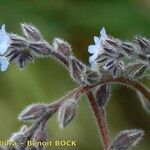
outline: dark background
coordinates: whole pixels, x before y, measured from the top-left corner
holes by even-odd
[[[38,27],[45,36],[45,37],[50,43],[54,37],[60,37],[68,41],[72,45],[74,52],[84,63],[88,63],[88,55],[87,48],[93,41],[93,36],[99,34],[99,30],[104,26],[109,34],[124,40],[132,40],[134,35],[140,34],[149,38],[150,32],[150,0],[77,0],[0,0],[0,24],[6,24],[7,31],[21,34],[20,27],[20,22],[26,22],[31,23]],[[23,124],[16,120],[17,114],[27,105],[37,102],[51,102],[62,96],[67,92],[77,86],[70,79],[67,71],[62,67],[58,65],[55,61],[47,59],[36,59],[34,64],[29,65],[21,72],[15,65],[11,65],[5,73],[0,73],[0,139],[7,139],[11,133],[17,130]],[[112,97],[107,107],[107,117],[112,139],[119,131],[126,129],[139,128],[145,129],[145,134],[144,139],[141,144],[134,149],[141,150],[148,150],[150,147],[150,117],[143,109],[136,93],[131,89],[118,85],[113,86]],[[80,102],[75,120],[66,128],[63,131],[58,128],[56,115],[48,124],[48,132],[50,140],[68,139],[73,140],[77,140],[78,146],[74,149],[83,150],[100,150],[102,147],[94,120],[89,106],[84,96]],[[58,148],[54,147],[48,149],[68,149],[72,150],[73,148]],[[145,83],[149,86],[149,79],[144,79]]]

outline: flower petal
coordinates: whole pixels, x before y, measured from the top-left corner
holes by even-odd
[[[6,71],[9,65],[9,62],[7,58],[5,57],[0,57],[0,68],[2,72]]]
[[[100,44],[100,40],[99,37],[95,36],[94,35],[94,39],[95,45]]]
[[[94,68],[92,69],[96,68],[97,64],[96,62],[96,58],[103,53],[104,53],[103,42],[105,42],[105,41],[108,36],[107,36],[105,28],[103,27],[101,31],[100,32],[100,36],[99,37],[95,36],[94,35],[94,39],[95,45],[89,45],[88,50],[88,51],[90,54],[94,54],[93,55],[89,57],[89,62],[91,66],[91,68]]]
[[[94,70],[98,69],[97,68],[97,63],[95,61],[91,63],[91,68]]]
[[[0,30],[0,54],[2,55],[6,52],[10,45],[10,41],[11,41],[9,36],[5,29],[5,25],[2,25],[1,29]]]
[[[93,63],[98,56],[98,53],[97,53],[93,54],[93,55],[89,57],[89,62],[92,63]]]
[[[106,39],[108,37],[106,31],[104,27],[103,27],[101,31],[100,32],[101,37],[102,39]]]
[[[88,51],[90,54],[94,54],[97,49],[95,45],[89,45],[88,47]]]
[[[6,33],[5,26],[5,24],[3,24],[1,28],[1,31],[4,33]]]

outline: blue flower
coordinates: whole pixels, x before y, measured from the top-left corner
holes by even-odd
[[[89,63],[90,63],[92,68],[96,68],[96,58],[101,54],[104,52],[103,45],[106,40],[108,36],[107,36],[105,28],[103,27],[101,31],[100,32],[100,36],[99,37],[95,36],[94,35],[94,39],[95,45],[89,45],[88,50],[88,51],[90,54],[94,54],[93,55],[89,57]]]
[[[6,31],[5,29],[5,25],[2,25],[1,29],[0,30],[0,55],[3,55],[8,49],[10,45],[11,41],[9,35]]]
[[[4,56],[0,56],[0,68],[2,72],[6,71],[9,65],[9,63],[8,59]]]

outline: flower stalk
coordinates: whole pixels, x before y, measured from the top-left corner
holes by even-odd
[[[99,108],[95,99],[94,96],[90,90],[88,93],[87,91],[87,96],[93,111],[96,118],[97,123],[99,128],[100,134],[102,138],[104,146],[104,150],[108,150],[110,142],[109,132],[108,130],[106,121],[104,116],[103,111],[101,108]]]

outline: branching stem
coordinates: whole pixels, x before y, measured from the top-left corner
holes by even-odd
[[[94,85],[89,86],[87,85],[80,86],[80,87],[75,89],[71,92],[65,96],[61,100],[54,103],[54,104],[58,109],[65,99],[69,98],[74,95],[77,96],[78,96],[82,93],[87,93],[87,96],[93,111],[97,121],[101,136],[102,136],[103,141],[105,149],[106,150],[108,150],[108,147],[110,142],[109,135],[109,130],[108,132],[106,121],[103,115],[103,111],[99,108],[92,93],[93,92],[90,92],[91,89],[101,84],[110,83],[117,83],[124,84],[128,86],[132,87],[137,90],[141,93],[150,101],[150,93],[147,88],[144,87],[140,82],[133,80],[128,79],[124,77],[117,77],[115,78],[111,77],[107,77],[102,79],[97,83]]]
[[[143,85],[140,82],[133,80],[128,79],[124,77],[120,76],[121,77],[112,78],[114,77],[109,77],[101,79],[98,83],[95,84],[90,86],[86,85],[81,86],[73,91],[67,95],[67,97],[69,97],[73,95],[74,94],[78,95],[82,93],[84,93],[97,86],[101,84],[110,83],[114,83],[123,84],[133,88],[137,90],[142,94],[143,94],[144,97],[147,98],[148,101],[150,101],[150,93],[148,89]],[[66,95],[65,97],[66,99]]]
[[[98,106],[96,101],[95,100],[94,96],[90,90],[95,87],[101,84],[110,83],[115,83],[124,84],[128,86],[132,87],[137,90],[141,93],[150,101],[150,93],[147,88],[144,87],[140,82],[133,80],[128,79],[124,77],[115,77],[117,78],[110,77],[106,77],[102,79],[97,83],[95,84],[90,86],[88,85],[83,85],[78,88],[75,89],[63,97],[60,101],[54,102],[54,103],[49,105],[50,108],[52,104],[54,108],[55,105],[56,112],[61,105],[64,101],[65,100],[73,96],[80,96],[82,94],[86,93],[91,106],[93,111],[96,118],[97,123],[101,134],[104,145],[105,150],[108,150],[109,144],[110,144],[109,133],[104,115],[103,114],[103,110]],[[42,121],[40,121],[36,123],[35,126],[40,122]],[[50,117],[47,117],[47,121],[49,118]]]

